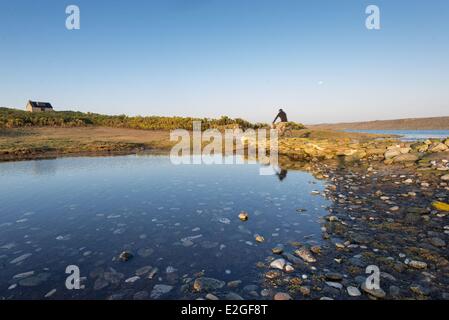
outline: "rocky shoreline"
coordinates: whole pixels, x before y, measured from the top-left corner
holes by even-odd
[[[447,219],[449,212],[449,161],[449,139],[411,143],[387,140],[371,141],[364,143],[349,143],[345,141],[334,144],[327,141],[310,141],[294,138],[281,140],[279,149],[281,167],[286,170],[293,169],[311,172],[317,179],[326,180],[327,186],[324,193],[315,193],[331,200],[332,204],[328,209],[329,213],[322,221],[323,246],[298,242],[286,244],[272,248],[272,254],[256,265],[261,271],[260,286],[252,285],[223,294],[224,283],[201,294],[187,294],[189,298],[204,299],[229,299],[238,297],[248,299],[301,300],[307,299],[322,300],[344,299],[433,300],[449,299],[449,223]],[[365,281],[375,267],[380,271],[380,289],[368,288]],[[192,284],[185,284],[187,292],[198,292],[197,280]],[[233,284],[229,283],[227,289],[232,288]],[[211,279],[215,284],[218,279]]]

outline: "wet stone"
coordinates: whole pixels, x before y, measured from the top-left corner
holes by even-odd
[[[280,277],[281,276],[281,272],[276,270],[271,270],[273,271],[268,271],[265,275],[266,278],[269,279],[275,279]]]
[[[26,253],[28,254],[24,254],[10,261],[11,264],[16,264],[21,262],[25,260],[31,256],[33,255],[30,253]]]
[[[270,263],[270,267],[274,269],[284,270],[285,264],[286,266],[286,261],[283,259],[276,259]]]
[[[140,292],[136,292],[133,296],[133,299],[136,300],[145,300],[149,298],[149,293],[146,291],[138,291]]]
[[[142,276],[148,273],[152,270],[152,267],[150,266],[145,266],[143,267],[142,267],[136,270],[135,274],[137,275],[135,276]]]
[[[154,286],[152,291],[151,292],[150,297],[153,299],[157,299],[166,294],[170,292],[173,288],[173,286],[162,284],[158,284]]]
[[[230,288],[235,288],[241,285],[242,281],[240,280],[234,280],[236,281],[231,281],[227,283],[227,286]]]
[[[417,269],[426,269],[427,267],[427,263],[420,261],[414,260],[412,260],[407,264],[411,267]]]
[[[220,299],[216,296],[210,293],[209,293],[204,297],[208,300],[212,300],[215,301]]]
[[[242,297],[236,293],[232,292],[230,292],[226,294],[225,297],[226,300],[244,300],[243,297]]]
[[[128,251],[124,251],[118,256],[118,260],[122,262],[125,262],[130,260],[133,256],[133,254]]]
[[[367,287],[365,281],[363,284],[362,282],[361,288],[364,292],[376,298],[381,299],[385,298],[386,294],[385,291],[380,288],[377,289],[373,288],[372,289]]]
[[[50,276],[50,274],[48,273],[40,273],[38,275],[26,278],[19,281],[19,285],[25,287],[31,287],[38,286],[46,281],[47,281]]]
[[[341,290],[343,287],[341,283],[329,281],[324,282],[327,283],[325,284],[333,288]]]
[[[193,286],[194,290],[200,292],[204,291],[208,292],[212,292],[222,288],[225,286],[225,282],[212,278],[203,277],[201,278],[197,278],[194,282]]]
[[[249,216],[247,212],[243,211],[241,212],[240,212],[239,216],[238,216],[241,221],[247,221],[249,218]]]
[[[154,251],[154,249],[150,248],[142,248],[138,250],[137,253],[140,257],[146,258],[152,255]]]
[[[342,275],[338,273],[328,272],[330,273],[326,273],[325,276],[326,280],[335,281],[341,281],[343,279],[343,275]]]
[[[100,290],[108,286],[109,285],[108,281],[104,280],[106,279],[100,278],[96,280],[94,284],[94,290]]]
[[[433,246],[438,247],[444,247],[446,246],[446,242],[440,238],[436,237],[434,237],[429,240],[429,241]]]
[[[349,296],[353,297],[357,297],[361,295],[361,294],[360,290],[356,287],[352,286],[348,286],[350,287],[347,287],[347,292]]]
[[[295,251],[295,254],[301,258],[306,262],[311,263],[316,262],[316,260],[308,249],[304,248],[303,248]]]
[[[283,248],[281,247],[274,247],[273,249],[272,247],[272,252],[273,254],[277,254],[279,255],[283,253]]]
[[[410,286],[410,290],[414,293],[418,295],[425,296],[431,295],[430,294],[430,289],[418,284],[413,284]]]
[[[281,292],[279,292],[275,294],[274,299],[275,300],[280,300],[278,301],[287,300],[292,300],[292,297],[287,293]]]

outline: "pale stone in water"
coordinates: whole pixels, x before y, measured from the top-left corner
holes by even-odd
[[[283,270],[286,264],[286,263],[285,259],[276,259],[270,263],[270,267],[276,269]]]
[[[276,293],[274,297],[274,300],[292,300],[292,298],[289,294],[281,292],[277,293]]]
[[[361,293],[359,289],[355,287],[351,286],[349,286],[348,288],[347,286],[347,291],[349,296],[356,297],[361,295]]]
[[[54,296],[54,292],[55,294],[57,290],[55,289],[53,289],[47,293],[44,297],[47,298],[51,297],[53,294]]]
[[[427,263],[420,261],[415,260],[411,260],[408,264],[410,266],[416,269],[426,269],[427,267]]]
[[[150,272],[152,269],[152,267],[150,266],[145,266],[143,267],[142,267],[136,270],[135,274],[138,276],[141,276],[145,274]]]
[[[160,298],[161,296],[170,292],[173,288],[173,286],[161,284],[158,284],[154,286],[152,291],[150,295],[151,298],[154,299]]]
[[[215,300],[213,301],[218,300],[220,299],[216,296],[210,293],[209,292],[206,296],[206,299],[209,300]]]
[[[14,275],[13,278],[14,279],[21,279],[32,276],[36,272],[32,271],[28,271],[30,272],[26,272]]]
[[[310,251],[305,248],[303,248],[295,251],[295,254],[301,258],[305,261],[309,263],[317,262],[316,261],[316,260],[312,255]]]
[[[12,264],[15,264],[23,261],[33,255],[31,253],[27,253],[25,254],[24,254],[16,258],[9,262]]]
[[[341,290],[343,288],[342,284],[335,282],[328,281],[326,282],[325,282],[328,286]]]
[[[140,279],[140,277],[138,276],[135,276],[131,277],[125,280],[126,283],[133,283]]]

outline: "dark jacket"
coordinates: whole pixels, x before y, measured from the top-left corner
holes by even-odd
[[[276,122],[276,121],[278,118],[282,121],[280,122],[288,122],[286,113],[284,111],[280,111],[277,115],[273,122],[273,123]]]

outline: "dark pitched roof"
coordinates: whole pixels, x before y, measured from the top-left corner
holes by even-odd
[[[47,102],[42,102],[32,101],[30,100],[29,102],[33,108],[51,108],[51,109],[53,108],[51,104]]]

